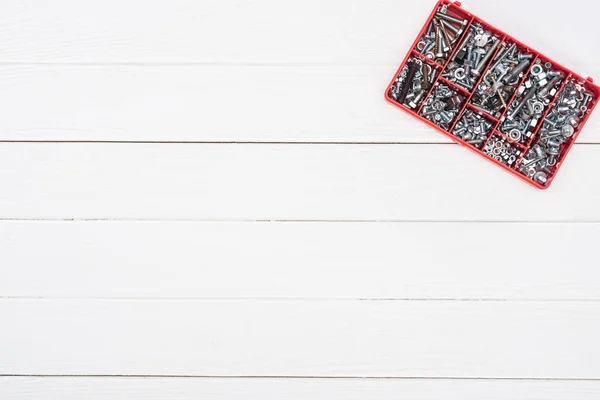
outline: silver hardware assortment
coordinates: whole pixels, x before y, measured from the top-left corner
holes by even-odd
[[[578,82],[570,79],[565,85],[553,107],[544,120],[536,142],[526,154],[518,168],[520,172],[540,185],[546,185],[553,174],[557,165],[579,127],[582,119],[589,111],[594,94],[587,91],[584,86],[585,82]]]
[[[490,139],[483,150],[485,154],[506,165],[512,167],[522,154],[522,151],[516,146],[508,142],[508,140],[498,135],[493,135]]]
[[[481,150],[490,133],[493,127],[493,124],[487,121],[480,112],[479,114],[467,109],[464,112],[453,130],[453,134],[467,143]]]
[[[500,131],[512,140],[526,145],[532,137],[546,108],[551,102],[557,91],[556,87],[564,80],[564,73],[558,70],[554,70],[553,66],[549,61],[544,63],[538,58],[533,65],[529,74],[525,81],[518,89],[516,98],[512,102],[499,128]]]
[[[444,84],[437,82],[434,87],[433,91],[427,99],[421,111],[421,115],[448,132],[453,121],[456,117],[460,109],[466,98],[455,90]]]
[[[468,33],[460,48],[456,53],[444,72],[443,77],[469,91],[471,91],[485,69],[496,52],[501,42],[501,38],[494,35],[488,30],[478,23],[474,23],[469,29]]]
[[[399,74],[391,84],[387,97],[440,128],[448,135],[500,163],[515,174],[540,188],[549,186],[575,138],[598,101],[600,90],[597,86],[546,59],[533,50],[521,44],[475,17],[463,11],[455,4],[442,4],[435,12]]]
[[[434,82],[437,75],[437,69],[417,58],[413,57],[406,64],[390,89],[390,97],[399,103],[404,104],[413,109],[418,108]],[[404,84],[409,82],[411,84]]]
[[[535,58],[533,54],[519,49],[515,43],[510,44],[505,42],[479,85],[471,100],[471,103],[494,117],[499,118],[502,112],[506,107],[517,86],[527,71],[533,60]]]
[[[446,61],[452,52],[455,45],[463,34],[469,20],[448,14],[447,6],[440,7],[428,27],[425,33],[417,45],[415,50],[429,59],[444,65]]]

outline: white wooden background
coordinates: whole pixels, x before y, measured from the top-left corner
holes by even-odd
[[[53,0],[0,1],[0,399],[239,399],[590,400],[600,398],[600,265],[597,246],[600,235],[600,115],[593,116],[550,191],[537,191],[384,102],[383,92],[435,2],[404,0]],[[543,0],[469,1],[468,9],[562,63],[600,79],[600,43],[597,39],[597,1],[571,0],[566,14],[564,2]]]

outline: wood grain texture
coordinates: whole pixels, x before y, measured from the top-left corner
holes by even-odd
[[[550,192],[536,191],[384,102],[383,92],[434,3],[404,0],[308,0],[296,3],[267,0],[108,0],[97,2],[24,0],[4,3],[0,17],[0,107],[0,347],[0,399],[228,399],[247,398],[326,399],[499,400],[521,398],[534,400],[597,399],[600,393],[600,325],[599,278],[593,240],[599,235],[600,121],[593,116]],[[572,0],[568,8],[580,11],[573,20],[564,17],[564,5],[543,0],[470,1],[470,10],[568,67],[600,79],[600,43],[589,33],[597,14],[589,0]]]
[[[600,347],[592,345],[600,333],[600,304],[584,302],[495,302],[393,301],[282,301],[84,300],[6,300],[0,300],[3,327],[0,331],[0,343],[11,343],[0,348],[0,374],[165,375],[234,376],[421,377],[479,378],[527,378],[600,379]]]
[[[518,397],[530,400],[563,400],[567,398],[581,400],[596,400],[600,395],[600,382],[540,381],[453,380],[351,379],[242,379],[236,378],[218,379],[196,378],[75,378],[0,377],[0,397],[13,400],[32,400],[36,399],[57,400],[103,399],[108,400],[183,400],[200,398],[209,400],[250,399],[272,399],[283,398],[291,400],[320,399],[337,400],[439,400],[442,393],[447,400],[513,400]]]
[[[0,146],[0,181],[4,190],[0,200],[0,217],[4,219],[120,219],[143,220],[359,220],[380,221],[400,220],[422,221],[600,221],[600,182],[594,177],[600,166],[600,147],[580,146],[574,149],[552,188],[545,192],[534,189],[494,165],[455,145],[415,145],[411,146],[363,145],[275,145],[99,144],[5,143]]]
[[[450,139],[386,102],[382,96],[396,69],[388,67],[360,67],[192,66],[1,66],[0,71],[0,106],[5,111],[0,123],[0,140],[103,141],[222,142],[276,142],[451,143]],[[600,118],[593,114],[577,143],[600,143]]]
[[[3,88],[0,103],[7,113],[0,123],[0,140],[178,141],[200,141],[223,142],[231,141],[294,142],[452,142],[422,123],[386,103],[383,94],[396,69],[377,67],[295,67],[149,66],[145,67],[117,66],[92,67],[88,66],[10,66],[0,68],[0,84]]]
[[[594,239],[600,235],[600,224],[378,223],[237,223],[193,222],[79,222],[2,221],[0,225],[0,297],[87,298],[265,298],[432,299],[505,299],[599,300],[600,284]],[[510,245],[519,238],[527,238],[522,245]],[[551,249],[548,243],[561,243]]]
[[[7,2],[0,17],[0,32],[4,38],[0,61],[27,63],[161,63],[319,65],[387,65],[395,68],[403,58],[425,21],[435,2],[403,0],[347,0],[310,0],[294,3],[271,0],[174,0],[170,1],[110,0],[89,4],[74,0],[57,0],[50,4],[41,0],[29,0],[17,2]],[[588,29],[597,23],[594,12],[578,12],[576,20],[565,19],[563,4],[544,0],[490,2],[483,0],[470,0],[467,9],[559,62],[571,65],[598,77],[599,65],[596,56],[600,46]],[[568,4],[571,10],[589,10],[594,7],[588,0],[573,0]]]

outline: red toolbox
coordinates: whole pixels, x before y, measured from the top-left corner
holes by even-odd
[[[463,9],[460,2],[441,0],[437,4],[386,91],[385,96],[387,101],[424,122],[465,147],[479,154],[539,189],[545,189],[550,186],[571,148],[598,102],[600,88],[589,78],[580,76],[520,42]]]

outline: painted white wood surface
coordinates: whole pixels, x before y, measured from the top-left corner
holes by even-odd
[[[542,191],[533,188],[489,162],[455,145],[325,145],[207,144],[5,143],[0,148],[0,174],[3,178],[3,192],[0,198],[0,217],[7,219],[221,220],[439,221],[600,221],[600,180],[596,179],[600,166],[600,147],[591,145],[579,146],[573,150],[551,189]]]
[[[410,223],[314,223],[136,222],[86,222],[2,221],[0,225],[0,240],[4,245],[0,255],[0,292],[4,297],[85,298],[212,298],[359,299],[550,300],[600,301],[600,282],[596,252],[596,239],[600,234],[600,225],[595,223],[568,224]],[[519,237],[527,238],[527,246],[511,245]],[[549,248],[548,243],[561,243]]]
[[[306,398],[317,399],[596,399],[600,390],[598,286],[600,277],[594,249],[599,224],[599,116],[593,116],[550,192],[538,192],[466,151],[383,101],[384,89],[434,3],[430,1],[309,0],[295,3],[270,0],[52,1],[3,1],[0,17],[0,185],[0,399]],[[470,10],[561,63],[600,79],[599,45],[592,33],[599,5],[585,0],[570,1],[574,19],[565,18],[563,3],[545,0],[492,2],[469,0]]]
[[[0,348],[0,374],[66,375],[141,375],[367,377],[596,379],[600,376],[600,346],[582,346],[596,341],[600,333],[600,305],[596,302],[510,302],[305,300],[114,300],[5,299],[0,301],[0,313],[8,323],[0,331],[0,342],[12,344]]]
[[[299,67],[265,66],[36,66],[29,67],[9,66],[0,68],[0,85],[6,93],[0,100],[0,105],[7,113],[0,123],[0,140],[186,141],[247,142],[265,141],[274,142],[452,142],[415,119],[382,101],[384,92],[395,71],[394,67]],[[587,141],[597,141],[593,132]]]
[[[221,379],[199,378],[154,378],[56,378],[18,377],[0,380],[0,393],[10,399],[23,400],[45,399],[56,400],[102,399],[109,400],[184,400],[198,398],[219,400],[238,399],[277,399],[302,400],[320,398],[332,400],[395,400],[400,399],[423,400],[439,400],[442,393],[447,400],[513,400],[518,397],[530,400],[563,400],[569,398],[584,400],[596,400],[600,395],[600,386],[597,382],[583,381],[446,380],[414,379],[297,379],[276,378],[249,379],[231,378]]]
[[[307,0],[300,2],[283,2],[276,0],[172,0],[168,1],[112,0],[90,3],[73,0],[56,0],[51,3],[41,0],[5,2],[0,20],[1,33],[5,40],[0,53],[4,62],[25,63],[151,64],[156,63],[176,64],[329,65],[386,65],[397,68],[436,2],[419,0]],[[471,0],[466,5],[470,11],[558,62],[574,66],[577,71],[587,70],[590,75],[598,66],[597,52],[599,45],[591,29],[597,22],[595,2],[587,0],[571,0],[568,9],[573,20],[566,19],[564,3],[554,0],[507,0],[499,1]]]

